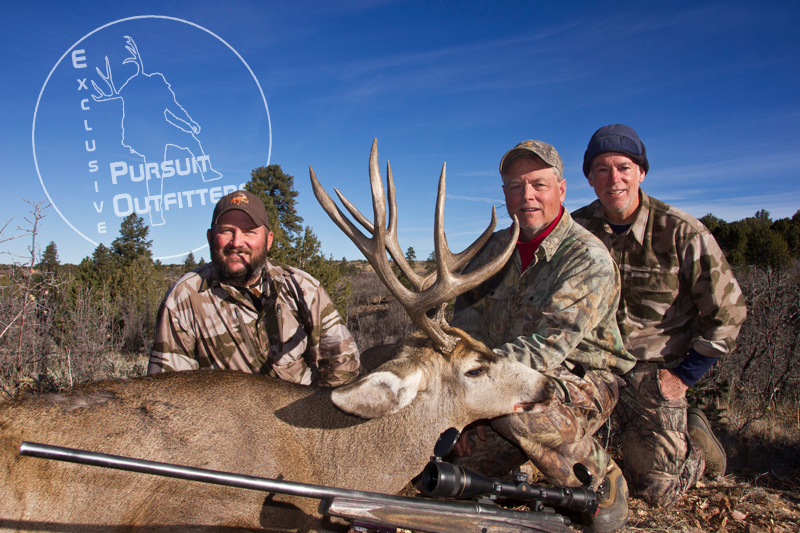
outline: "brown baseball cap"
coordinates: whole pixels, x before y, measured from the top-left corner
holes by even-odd
[[[265,226],[269,230],[270,228],[268,216],[264,204],[259,197],[248,191],[242,190],[238,190],[222,197],[217,203],[214,210],[212,220],[212,226],[217,223],[218,219],[225,213],[232,210],[238,210],[247,214],[254,223]]]
[[[563,163],[556,149],[551,144],[536,140],[526,140],[519,143],[505,154],[501,160],[499,168],[501,175],[505,175],[508,168],[513,160],[521,155],[530,154],[536,155],[546,164],[557,169],[563,176]]]

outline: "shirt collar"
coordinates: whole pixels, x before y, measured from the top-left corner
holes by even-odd
[[[562,242],[567,235],[572,225],[572,219],[568,211],[564,209],[560,220],[547,237],[543,241],[540,245],[536,255],[543,254],[548,262],[552,258],[560,247]]]

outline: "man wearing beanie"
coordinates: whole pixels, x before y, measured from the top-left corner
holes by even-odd
[[[458,462],[489,476],[500,476],[530,460],[551,483],[564,486],[581,486],[572,471],[575,463],[583,463],[595,477],[600,509],[589,525],[591,531],[608,532],[624,526],[627,514],[627,488],[621,471],[592,436],[610,416],[618,397],[616,374],[624,374],[635,365],[634,357],[626,351],[615,319],[619,298],[619,272],[602,243],[573,221],[562,205],[566,191],[562,160],[552,145],[539,141],[523,141],[506,153],[499,164],[508,214],[520,222],[520,235],[514,255],[500,272],[474,289],[457,297],[452,325],[462,329],[503,356],[509,357],[544,373],[558,384],[558,397],[541,411],[519,413],[492,420],[490,429],[480,422],[475,431],[465,431],[457,444]],[[463,272],[475,271],[498,255],[512,236],[511,227],[496,231]]]
[[[744,299],[727,261],[712,235],[699,221],[682,211],[646,195],[639,187],[650,169],[645,148],[634,129],[617,123],[601,128],[592,136],[584,156],[583,171],[598,197],[597,201],[574,212],[573,218],[604,242],[620,269],[622,289],[617,319],[627,348],[637,359],[636,367],[622,377],[625,381],[615,412],[622,433],[623,469],[631,494],[655,505],[668,506],[678,500],[703,474],[724,475],[726,460],[724,449],[714,435],[704,414],[698,409],[687,409],[685,394],[721,356],[731,352],[746,314]]]
[[[270,261],[267,257],[273,238],[264,204],[255,194],[240,190],[222,197],[216,205],[207,235],[212,262],[185,274],[167,294],[159,311],[154,342],[147,373],[204,369],[228,369],[269,375],[304,385],[339,386],[357,378],[360,368],[359,350],[327,293],[317,280],[298,269]]]

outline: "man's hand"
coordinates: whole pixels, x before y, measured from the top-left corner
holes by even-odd
[[[685,394],[689,387],[674,373],[670,370],[666,369],[659,369],[659,386],[663,395],[667,400],[672,401],[676,400],[685,396]]]
[[[481,420],[467,426],[460,435],[455,447],[456,452],[460,458],[466,454],[472,457],[472,450],[469,444],[468,435],[469,431],[473,426],[475,428],[479,439],[485,441],[486,439],[485,421]]]

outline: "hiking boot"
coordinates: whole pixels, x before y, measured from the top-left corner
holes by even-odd
[[[627,521],[628,505],[627,507],[628,487],[621,470],[611,458],[605,477],[597,488],[596,493],[599,503],[598,510],[594,517],[590,517],[590,523],[584,531],[599,533],[610,533],[623,527]]]
[[[704,474],[709,477],[713,477],[724,476],[726,468],[726,456],[724,448],[714,434],[710,426],[710,423],[705,415],[700,409],[694,408],[689,408],[687,418],[688,432],[692,440],[702,451],[705,457],[705,470]]]

